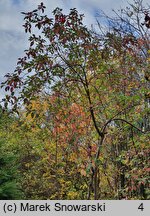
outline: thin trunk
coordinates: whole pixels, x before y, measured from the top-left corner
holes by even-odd
[[[93,190],[93,184],[94,172],[93,168],[91,168],[92,174],[91,175],[91,179],[90,179],[88,191],[87,200],[90,200],[91,198],[91,193]]]
[[[98,168],[96,165],[94,176],[94,199],[97,200],[98,198],[98,190],[99,190],[97,182],[98,182],[98,177],[97,172]]]

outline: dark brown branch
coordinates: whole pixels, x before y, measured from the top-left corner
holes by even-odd
[[[92,103],[90,94],[89,87],[86,74],[85,70],[84,69],[85,82],[84,86],[87,96],[89,102],[89,106],[92,119],[94,126],[97,132],[100,137],[103,137],[103,134],[100,130],[97,124],[94,112]]]
[[[126,123],[132,127],[133,128],[134,128],[140,132],[144,134],[146,133],[140,129],[139,128],[135,126],[131,123],[128,121],[124,119],[118,118],[111,118],[111,119],[107,121],[103,128],[103,133],[104,133],[107,126],[107,125],[113,121],[121,121]]]
[[[132,127],[133,128],[134,128],[140,132],[145,134],[145,132],[140,129],[139,128],[135,126],[131,123],[124,119],[117,118],[112,120],[117,121],[121,121],[126,123]]]

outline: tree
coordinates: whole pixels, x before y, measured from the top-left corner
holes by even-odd
[[[124,9],[114,11],[116,16],[114,17],[109,17],[106,15],[104,15],[106,19],[109,24],[109,31],[103,36],[107,38],[107,43],[105,43],[105,51],[110,47],[115,56],[122,56],[122,64],[125,68],[124,72],[132,73],[135,79],[134,83],[139,82],[143,89],[141,89],[141,107],[140,103],[135,110],[136,114],[136,120],[134,121],[134,125],[138,125],[140,129],[148,133],[145,138],[141,132],[141,136],[137,133],[128,130],[128,134],[126,130],[124,139],[128,137],[128,144],[131,137],[131,141],[135,146],[135,153],[133,153],[132,148],[129,150],[123,147],[124,153],[122,154],[143,155],[140,160],[145,162],[143,162],[145,167],[148,165],[147,150],[149,143],[149,136],[148,134],[150,129],[149,118],[149,89],[150,85],[149,80],[149,52],[150,48],[149,43],[149,15],[150,7],[145,8],[142,0],[139,0],[129,4],[129,6]],[[130,197],[137,195],[135,196],[145,197],[143,189],[144,187],[147,188],[147,186],[141,186],[141,181],[140,170],[138,179],[138,174],[134,177],[139,188],[143,188],[138,190],[134,185],[135,190],[132,195],[132,193],[126,197]],[[126,180],[125,175],[128,176],[130,168],[134,174],[134,168],[129,167],[129,162],[128,165],[120,168],[123,172],[123,174],[126,169],[126,174],[121,175],[121,183],[125,191],[124,184]],[[148,185],[148,172],[143,175],[146,181]],[[138,92],[133,89],[132,88],[132,96],[135,92],[136,97]],[[138,116],[137,109],[143,110]],[[139,139],[140,139],[141,145],[137,145]],[[98,21],[99,28],[102,29],[101,25]],[[126,141],[124,141],[122,145],[126,146]],[[126,94],[128,90],[124,84],[125,88]],[[130,166],[132,160],[129,156]],[[125,119],[129,118],[125,113]],[[126,183],[131,186],[130,191],[132,187],[130,184],[131,182]],[[121,154],[119,160],[121,163]],[[145,146],[141,143],[145,142]],[[127,68],[126,62],[129,66]],[[128,109],[124,111],[127,113]],[[130,98],[133,100],[130,94]],[[128,150],[130,152],[125,152]],[[139,160],[136,158],[137,162]],[[127,76],[130,77],[130,75]]]
[[[130,143],[134,144],[134,134],[144,134],[148,133],[139,126],[140,118],[146,112],[142,108],[144,103],[147,84],[141,78],[140,70],[146,70],[148,64],[144,65],[142,59],[138,52],[140,40],[127,35],[122,35],[122,26],[118,30],[106,33],[103,39],[83,25],[83,15],[78,14],[77,9],[71,9],[69,14],[65,15],[60,8],[56,8],[53,12],[53,18],[49,18],[44,12],[45,7],[42,2],[35,11],[25,13],[24,23],[25,32],[29,34],[29,49],[25,51],[25,57],[19,58],[17,67],[13,74],[6,74],[7,81],[2,84],[8,93],[4,101],[5,108],[10,101],[13,111],[18,111],[18,106],[23,104],[28,112],[33,118],[39,116],[37,110],[32,103],[41,99],[44,94],[44,98],[56,98],[49,101],[49,107],[46,111],[54,124],[49,126],[52,138],[56,137],[59,142],[56,148],[57,149],[61,141],[64,145],[71,146],[72,152],[75,148],[76,141],[80,137],[81,140],[76,149],[81,145],[90,160],[83,160],[82,166],[85,170],[81,169],[81,175],[87,177],[87,199],[98,199],[106,196],[106,191],[101,192],[101,186],[104,186],[104,178],[106,179],[105,188],[108,186],[114,197],[121,185],[121,191],[125,186],[125,176],[126,166],[123,166],[123,162],[116,161],[127,148],[130,148]],[[111,179],[115,180],[115,176],[111,176],[111,171],[110,160],[106,159],[112,146],[118,152],[114,155],[111,151],[111,155],[115,168],[119,170],[117,182],[120,182],[113,191],[114,182]],[[87,133],[88,126],[92,130],[89,135],[90,144],[85,138],[81,139],[83,135]],[[80,131],[83,122],[86,126],[82,135]],[[61,131],[66,134],[64,142]],[[117,199],[124,196],[116,194]],[[143,50],[146,45],[144,40]],[[35,33],[39,29],[39,35]],[[19,90],[19,96],[15,93]],[[52,111],[55,117],[52,119]],[[126,135],[130,131],[131,136]],[[115,144],[119,141],[119,146]],[[82,110],[81,114],[78,110]]]
[[[9,117],[8,114],[9,113],[3,113],[2,111],[2,107],[0,107],[0,153],[0,197],[1,201],[3,198],[4,200],[13,199],[21,199],[23,194],[22,194],[18,181],[19,175],[17,171],[17,154],[16,156],[13,152],[9,152],[8,145],[8,140],[10,141],[7,134],[9,130],[13,120],[13,117]],[[7,133],[6,131],[7,129]]]
[[[25,31],[31,33],[31,23],[34,23],[36,28],[40,29],[44,39],[40,34],[37,38],[34,33],[29,37],[30,43],[30,48],[26,52],[26,56],[18,60],[18,67],[13,75],[7,74],[6,86],[5,90],[11,92],[11,95],[7,95],[6,98],[5,105],[7,105],[7,101],[11,102],[13,106],[13,110],[16,110],[19,99],[23,99],[25,104],[29,103],[39,91],[44,90],[48,91],[48,88],[57,90],[58,92],[62,91],[66,94],[71,94],[70,85],[75,89],[79,90],[82,85],[86,94],[86,102],[90,108],[90,113],[96,130],[99,136],[103,138],[103,134],[98,127],[95,118],[89,91],[89,85],[87,77],[88,73],[87,67],[89,67],[87,62],[88,56],[96,54],[99,51],[97,46],[98,42],[95,37],[92,36],[90,32],[82,23],[83,15],[78,15],[76,9],[71,9],[70,14],[66,16],[62,12],[58,7],[54,12],[54,21],[46,16],[38,15],[37,11],[44,12],[44,4],[38,5],[38,9],[28,13],[25,13]],[[18,98],[14,95],[14,91],[17,87],[22,89]],[[22,78],[27,76],[28,78],[23,80]],[[47,83],[50,87],[46,88]],[[34,74],[31,73],[35,70]],[[60,90],[65,87],[65,89]]]

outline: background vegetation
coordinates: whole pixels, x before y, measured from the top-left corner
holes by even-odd
[[[98,27],[97,31],[87,28],[83,22],[83,16],[75,9],[71,9],[69,14],[64,14],[60,8],[55,9],[51,18],[44,13],[45,7],[42,2],[36,9],[31,12],[24,13],[24,25],[25,31],[29,36],[29,48],[25,52],[24,57],[18,59],[16,70],[11,74],[6,74],[6,81],[0,85],[7,91],[0,110],[0,199],[146,199],[150,199],[149,182],[150,117],[150,56],[150,40],[149,36],[150,24],[149,7],[145,8],[141,0],[137,0],[126,8],[114,13],[115,17],[111,18],[102,13],[97,21]],[[98,20],[104,20],[103,24]]]

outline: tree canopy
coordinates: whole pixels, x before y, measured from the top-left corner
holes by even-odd
[[[150,80],[149,67],[150,55],[149,37],[150,21],[149,8],[144,8],[142,1],[138,0],[119,12],[115,12],[115,17],[111,18],[105,15],[108,24],[105,29],[101,23],[97,20],[99,32],[95,32],[84,25],[84,14],[79,14],[76,8],[70,9],[69,14],[64,14],[62,9],[56,8],[53,12],[51,17],[45,14],[45,5],[41,3],[38,8],[30,12],[21,12],[24,16],[24,28],[29,37],[29,47],[25,52],[24,57],[19,58],[15,71],[11,74],[6,74],[6,81],[1,84],[6,92],[6,96],[3,100],[4,107],[8,112],[8,104],[11,104],[10,114],[18,112],[16,119],[11,125],[13,132],[9,136],[12,143],[11,148],[13,152],[17,151],[17,160],[21,164],[18,171],[22,179],[20,186],[24,192],[24,197],[30,199],[148,199],[150,195],[149,190],[149,171],[148,160],[150,139]]]

